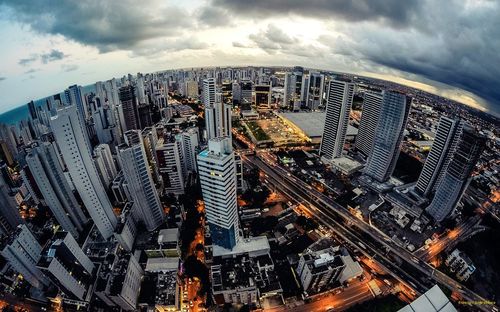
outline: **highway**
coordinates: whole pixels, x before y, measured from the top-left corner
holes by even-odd
[[[372,257],[382,265],[386,267],[388,272],[407,286],[409,282],[412,288],[421,293],[430,287],[430,279],[459,293],[464,300],[471,301],[482,301],[486,300],[454,280],[413,255],[408,251],[393,242],[389,237],[353,215],[345,208],[341,206],[303,181],[300,180],[287,170],[276,164],[274,156],[268,153],[259,153],[259,156],[247,156],[243,157],[247,165],[256,166],[273,180],[275,187],[292,198],[303,200],[310,205],[310,213],[348,242],[362,250],[370,252]],[[397,265],[394,260],[389,258],[389,254],[398,256],[405,266],[420,272],[427,277],[427,281],[422,281],[421,276],[410,276],[411,272],[400,267],[404,265]],[[343,221],[349,222],[349,227],[342,225]],[[487,307],[477,307],[487,312]],[[359,230],[353,230],[354,226]]]
[[[307,303],[302,305],[294,306],[289,305],[276,307],[271,309],[266,309],[266,312],[279,312],[290,311],[299,312],[322,311],[327,311],[331,309],[335,311],[342,311],[354,305],[373,298],[375,297],[373,293],[370,289],[366,280],[355,284],[345,289],[338,294],[333,293],[329,293],[310,303]]]

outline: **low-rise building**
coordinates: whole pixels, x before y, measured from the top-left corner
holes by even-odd
[[[252,257],[247,254],[240,254],[233,257],[214,257],[211,269],[212,291],[217,304],[222,305],[227,303],[234,304],[247,304],[256,307],[260,307],[260,299],[278,294],[282,292],[282,288],[277,275],[274,269],[274,263],[268,254]]]
[[[107,256],[105,260],[101,266],[99,271],[94,294],[111,307],[119,307],[126,311],[132,311],[136,310],[139,292],[141,284],[141,279],[144,273],[136,258],[129,253],[122,250],[115,255],[111,254]]]
[[[297,268],[297,272],[303,287],[306,292],[318,292],[333,286],[336,282],[340,287],[339,277],[346,266],[342,260],[341,255],[340,248],[338,247],[331,247],[317,251],[310,251],[301,255]]]
[[[449,267],[450,271],[455,273],[457,278],[461,281],[466,281],[472,274],[476,269],[471,259],[464,253],[457,249],[455,249],[448,257],[445,261],[445,264]]]

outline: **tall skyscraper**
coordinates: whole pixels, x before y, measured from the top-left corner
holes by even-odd
[[[76,106],[79,113],[83,119],[83,120],[87,120],[89,117],[89,113],[90,115],[88,108],[85,104],[85,102],[82,91],[82,87],[77,85],[73,85],[68,87],[69,88],[64,91],[64,101],[66,105],[67,106],[74,105]]]
[[[187,129],[180,134],[180,139],[183,153],[184,157],[184,161],[186,165],[186,171],[197,172],[196,161],[196,156],[199,150],[199,137],[198,128],[192,127]]]
[[[235,162],[230,139],[226,137],[211,139],[208,144],[208,149],[201,152],[198,156],[198,170],[205,207],[207,220],[209,225],[213,243],[227,249],[231,249],[236,245],[239,240],[239,226],[237,206],[236,181]]]
[[[203,91],[203,103],[205,107],[211,107],[214,105],[215,101],[216,86],[215,79],[213,78],[208,78],[203,80],[202,93]]]
[[[184,193],[183,155],[181,143],[171,135],[164,135],[164,137],[159,139],[156,146],[156,157],[158,164],[159,172],[163,180],[164,192],[179,195]]]
[[[453,119],[445,117],[441,117],[439,123],[435,138],[430,152],[426,160],[423,168],[416,184],[415,189],[419,194],[427,197],[434,191],[444,175],[453,156],[460,138],[463,123],[458,119]]]
[[[340,157],[342,154],[348,125],[350,109],[351,109],[355,88],[355,83],[337,80],[331,80],[328,87],[326,113],[324,131],[321,142],[320,150],[320,154],[324,159],[329,160]]]
[[[306,94],[304,98],[306,107],[314,111],[318,109],[318,108],[322,103],[324,88],[324,75],[317,73],[313,72],[309,74],[308,84],[307,82]]]
[[[19,213],[19,210],[13,194],[10,194],[10,188],[2,175],[0,175],[0,234],[7,235],[15,230],[18,226],[24,222]]]
[[[117,222],[109,199],[103,186],[92,158],[90,141],[86,135],[85,125],[77,113],[76,106],[69,106],[57,111],[57,115],[51,118],[50,125],[59,148],[75,187],[79,194],[92,219],[103,237],[106,239],[112,235]]]
[[[125,143],[118,147],[118,155],[122,167],[122,171],[127,182],[128,188],[133,199],[134,203],[134,214],[138,219],[143,221],[149,231],[152,231],[162,224],[164,220],[164,211],[154,184],[153,179],[148,164],[146,154],[144,148],[140,131],[134,130],[125,132]]]
[[[231,128],[232,109],[232,105],[228,103],[223,103],[221,93],[216,93],[215,100],[212,106],[205,107],[205,118],[207,133],[207,141],[213,138],[225,136],[232,137]]]
[[[46,142],[40,144],[32,149],[26,157],[26,162],[46,205],[50,208],[54,216],[63,229],[69,232],[77,239],[87,221],[87,219],[76,199],[65,177],[56,153],[52,144]]]
[[[270,108],[271,102],[271,86],[270,84],[267,84],[263,85],[255,85],[255,105],[259,108],[263,109],[267,109]]]
[[[13,166],[18,153],[17,147],[17,143],[14,135],[10,128],[7,125],[0,123],[0,155],[3,154],[5,160],[9,166]]]
[[[244,107],[247,107],[252,104],[253,92],[253,85],[252,81],[248,80],[242,80],[240,83],[240,105]]]
[[[91,299],[91,293],[90,289],[93,282],[93,276],[95,267],[93,263],[82,250],[72,236],[68,232],[58,231],[53,237],[51,241],[47,243],[41,253],[41,257],[38,262],[37,266],[68,298],[87,301]]]
[[[470,181],[470,176],[478,160],[486,145],[486,138],[478,134],[471,126],[464,125],[461,137],[455,152],[444,176],[437,187],[433,200],[426,210],[435,220],[439,222],[445,219],[454,209],[462,196]]]
[[[125,127],[124,131],[129,130],[140,129],[139,117],[137,100],[135,94],[135,88],[131,85],[127,85],[129,86],[124,86],[119,89],[119,97],[121,105]]]
[[[94,148],[94,152],[95,156],[94,161],[96,165],[97,170],[105,188],[108,188],[110,184],[117,175],[117,171],[116,167],[111,150],[108,144],[99,144]]]
[[[285,74],[284,89],[284,97],[283,101],[282,106],[287,107],[291,110],[299,110],[301,105],[301,95],[303,75],[302,71],[296,71],[290,72]]]
[[[360,121],[358,133],[355,144],[356,148],[360,151],[366,156],[369,156],[371,153],[376,129],[382,105],[383,98],[382,94],[378,93],[369,92],[365,92],[364,96],[361,120]]]
[[[368,159],[365,169],[365,174],[380,182],[386,182],[393,173],[399,154],[401,145],[411,106],[411,98],[401,93],[392,91],[384,91],[381,111],[375,132],[372,152]]]
[[[40,258],[42,248],[35,237],[25,224],[18,226],[14,231],[10,233],[10,237],[5,241],[0,253],[9,263],[14,269],[22,275],[24,279],[30,283],[34,287],[40,289],[49,284],[48,280],[36,266]]]

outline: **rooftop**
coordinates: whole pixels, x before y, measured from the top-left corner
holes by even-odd
[[[446,296],[439,287],[435,285],[426,292],[411,303],[398,311],[399,312],[457,312],[456,308],[454,307]]]
[[[237,255],[245,253],[252,255],[257,255],[266,254],[270,251],[270,246],[268,240],[266,236],[257,236],[259,237],[254,237],[242,239],[232,250],[229,250],[219,246],[213,245],[213,257],[222,256],[226,256]]]

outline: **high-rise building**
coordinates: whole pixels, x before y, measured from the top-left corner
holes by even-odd
[[[82,87],[77,85],[73,85],[68,87],[69,88],[64,91],[64,101],[66,106],[74,105],[77,107],[78,113],[82,115],[81,116],[83,120],[87,120],[89,118],[90,114],[87,104],[86,106],[82,91]]]
[[[98,297],[110,307],[119,307],[125,311],[137,311],[137,303],[141,286],[141,280],[144,273],[136,258],[132,254],[121,251],[117,254],[107,258],[104,264],[100,269],[96,285],[95,294]]]
[[[232,137],[231,129],[232,107],[231,103],[223,103],[221,93],[216,93],[215,102],[210,106],[205,106],[205,120],[207,132],[207,141],[213,138],[225,136]]]
[[[307,83],[306,93],[304,97],[306,107],[313,111],[317,110],[322,103],[324,88],[324,82],[325,78],[323,74],[313,72],[309,74],[308,85]]]
[[[370,92],[365,92],[364,96],[361,119],[360,121],[358,133],[355,144],[356,148],[360,151],[366,156],[368,156],[371,154],[375,133],[379,118],[382,105],[383,98],[382,94],[378,93]]]
[[[87,219],[76,199],[69,184],[68,183],[64,174],[53,145],[47,142],[41,143],[40,141],[39,146],[34,147],[26,156],[26,162],[46,205],[49,207],[59,224],[67,231],[77,238],[83,229]]]
[[[284,85],[284,96],[282,106],[290,109],[291,110],[299,110],[301,105],[301,95],[302,85],[303,73],[299,71],[295,71],[293,72],[289,72],[285,74]]]
[[[53,237],[51,241],[47,243],[41,253],[41,257],[38,262],[37,267],[69,298],[85,301],[90,301],[92,292],[90,290],[92,286],[95,267],[93,263],[82,250],[74,238],[68,232],[58,231]]]
[[[42,248],[35,237],[25,224],[18,226],[12,233],[11,231],[9,238],[4,243],[3,247],[0,248],[0,253],[9,263],[14,269],[22,275],[24,279],[30,283],[34,287],[40,289],[49,284],[48,280],[36,266],[40,258]]]
[[[248,107],[252,104],[253,94],[253,85],[252,81],[248,80],[242,80],[240,83],[240,105],[244,107]]]
[[[121,107],[123,115],[125,127],[124,131],[129,130],[140,129],[139,117],[137,100],[135,94],[135,88],[131,85],[127,85],[129,86],[124,86],[119,89],[119,99],[121,103]]]
[[[198,82],[194,81],[190,80],[192,81],[188,81],[184,84],[186,84],[186,96],[189,98],[194,98],[192,99],[198,98],[199,91],[198,88]]]
[[[146,95],[144,84],[144,78],[142,77],[138,77],[136,81],[136,86],[135,90],[137,95],[137,99],[139,104],[148,104],[148,99]]]
[[[331,80],[328,87],[326,113],[324,131],[321,142],[320,150],[320,154],[324,159],[329,160],[340,157],[342,155],[349,119],[349,115],[355,90],[355,83],[337,80]]]
[[[106,189],[108,189],[111,183],[117,175],[117,171],[116,167],[111,150],[108,144],[98,144],[94,149],[94,154],[95,156],[94,161],[98,172],[102,182]]]
[[[411,98],[402,93],[391,91],[384,91],[381,111],[374,136],[374,141],[371,155],[369,155],[364,173],[379,182],[386,182],[393,173],[400,151],[401,145],[411,106]]]
[[[464,125],[461,137],[452,159],[448,166],[445,174],[437,187],[436,192],[430,205],[426,208],[426,212],[430,214],[435,220],[439,222],[445,219],[455,208],[462,196],[470,181],[471,174],[478,160],[486,145],[486,138],[478,133],[470,126]]]
[[[0,123],[0,147],[1,151],[0,155],[4,156],[5,160],[9,166],[13,166],[16,158],[18,154],[17,145],[14,134],[8,126],[4,124]]]
[[[85,125],[78,114],[75,105],[63,108],[57,111],[57,115],[51,118],[50,125],[64,161],[76,189],[87,210],[102,236],[106,239],[112,235],[117,222],[109,199],[102,183],[100,179],[91,154],[91,146],[85,130]]]
[[[213,107],[215,100],[216,86],[215,79],[213,78],[208,78],[203,80],[203,90],[202,88],[203,96],[203,103],[205,107]]]
[[[208,148],[198,155],[198,170],[201,186],[203,198],[205,203],[206,217],[208,222],[213,243],[227,249],[231,249],[236,245],[239,240],[239,225],[237,207],[236,180],[235,163],[230,139],[226,137],[221,137],[210,140],[208,144]]]
[[[427,197],[434,191],[444,175],[452,158],[457,146],[460,137],[463,124],[459,119],[453,119],[445,117],[441,117],[433,144],[431,150],[428,155],[423,168],[416,184],[415,189],[419,194]]]
[[[271,86],[270,84],[266,84],[264,85],[255,85],[255,104],[258,108],[265,109],[269,109],[271,104]]]
[[[321,250],[302,253],[297,268],[297,273],[300,280],[305,291],[318,292],[327,288],[333,284],[338,279],[346,265],[342,260],[341,254],[338,247],[331,247]]]
[[[192,127],[183,131],[180,135],[180,139],[183,153],[184,157],[184,161],[186,165],[186,170],[192,172],[197,172],[196,161],[196,156],[199,151],[199,137],[198,128]]]
[[[125,141],[122,145],[118,146],[118,155],[122,167],[122,171],[127,182],[127,187],[134,202],[134,214],[138,219],[143,221],[149,231],[152,231],[162,224],[164,220],[164,213],[148,164],[146,154],[144,148],[140,131],[134,130],[125,132]]]
[[[0,177],[0,234],[6,235],[12,232],[16,229],[18,225],[24,223],[19,213],[18,206],[14,198],[14,195],[10,193],[10,188],[4,179],[4,178],[1,174]]]
[[[175,139],[175,137],[171,135],[164,135],[164,137],[159,139],[155,149],[159,172],[163,180],[164,192],[179,195],[184,193],[183,155],[181,143]]]

